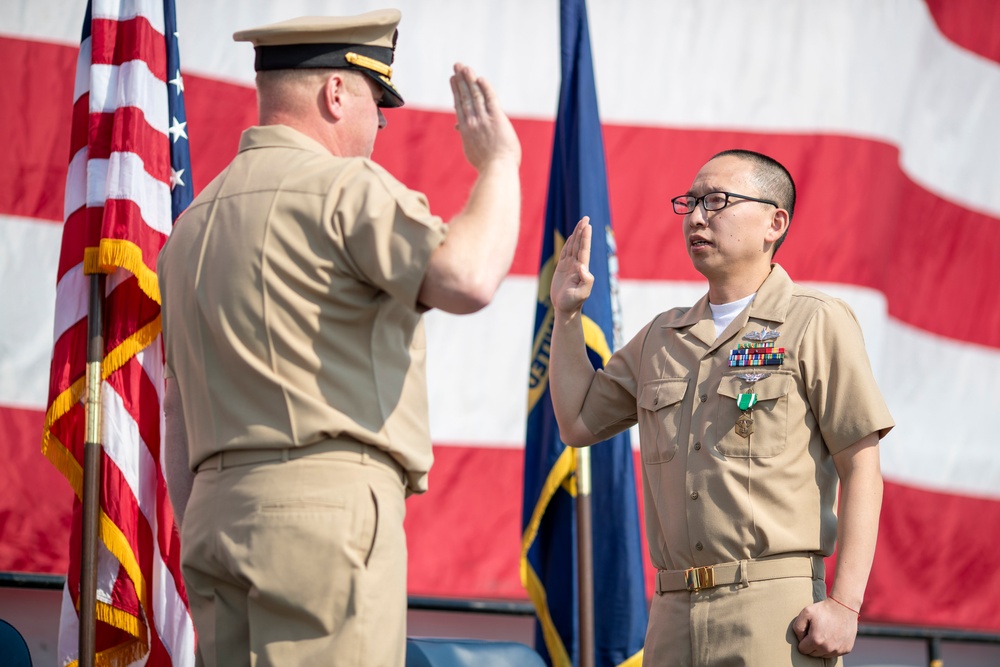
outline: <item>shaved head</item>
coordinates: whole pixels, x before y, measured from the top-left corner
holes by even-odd
[[[729,156],[737,158],[752,164],[752,170],[748,175],[749,182],[758,189],[757,196],[775,201],[788,212],[789,228],[793,216],[796,199],[796,191],[793,179],[788,171],[782,164],[770,157],[757,152],[740,149],[730,149],[714,155],[712,159]],[[787,229],[774,246],[775,253],[787,235]]]

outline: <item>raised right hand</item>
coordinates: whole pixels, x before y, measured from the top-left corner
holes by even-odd
[[[516,165],[520,165],[521,155],[520,143],[511,123],[501,108],[492,87],[485,79],[477,77],[470,67],[457,63],[454,67],[454,74],[450,79],[454,100],[457,119],[457,128],[461,134],[466,158],[477,171],[481,171],[490,161],[509,159]]]
[[[589,270],[592,228],[589,223],[589,217],[584,216],[578,223],[562,248],[557,265],[554,271],[550,291],[552,303],[558,312],[570,314],[581,310],[593,287],[594,277]]]

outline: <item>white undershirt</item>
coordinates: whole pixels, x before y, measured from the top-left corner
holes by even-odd
[[[757,293],[754,293],[746,297],[737,301],[724,304],[715,304],[709,303],[713,316],[717,338],[728,327],[738,314],[744,310],[753,300]]]

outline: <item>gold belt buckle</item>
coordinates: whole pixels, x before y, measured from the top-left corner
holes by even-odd
[[[706,588],[713,588],[716,584],[714,570],[713,566],[706,566],[702,567],[690,568],[685,571],[685,580],[686,586],[689,591],[697,591]]]

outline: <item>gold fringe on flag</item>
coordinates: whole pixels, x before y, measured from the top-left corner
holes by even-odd
[[[100,273],[108,274],[113,273],[115,269],[120,268],[127,271],[136,277],[140,288],[149,298],[160,304],[161,300],[157,276],[154,270],[149,268],[143,260],[143,252],[140,247],[129,241],[121,239],[102,239],[98,247],[87,247],[84,252],[84,273],[88,275]]]

